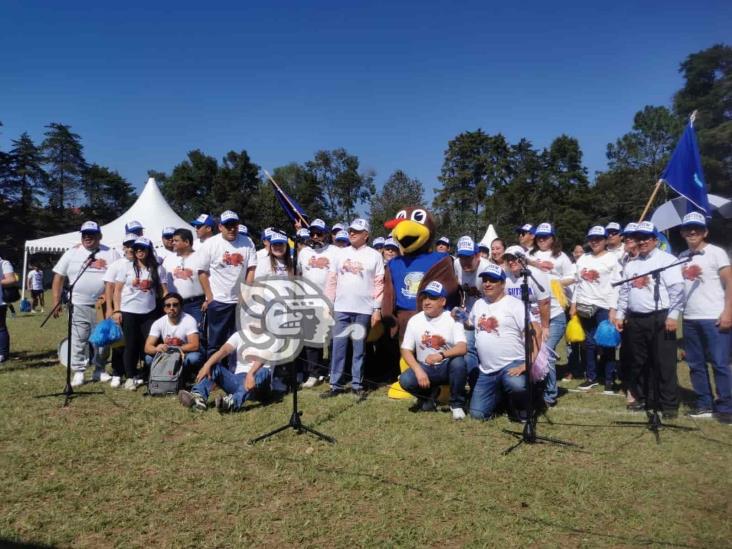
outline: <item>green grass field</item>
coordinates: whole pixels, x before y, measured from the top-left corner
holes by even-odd
[[[501,452],[515,441],[501,429],[517,427],[503,418],[490,422],[452,422],[448,413],[410,414],[408,401],[390,401],[383,388],[358,405],[349,395],[324,401],[316,397],[321,388],[302,392],[303,422],[338,438],[335,446],[289,431],[252,448],[247,439],[288,421],[290,400],[223,417],[213,410],[200,414],[182,408],[175,398],[152,398],[99,384],[83,386],[83,390],[102,390],[103,394],[77,398],[65,409],[62,398],[37,399],[33,396],[63,390],[65,370],[56,363],[56,347],[65,332],[64,320],[51,321],[47,330],[39,331],[40,315],[8,319],[14,358],[0,366],[0,466],[5,480],[0,485],[0,545],[11,542],[80,547],[296,546],[319,547],[387,546],[696,547],[731,547],[732,428],[710,420],[679,419],[676,424],[700,428],[693,432],[662,431],[660,446],[646,429],[612,427],[613,420],[645,420],[645,416],[625,412],[623,397],[568,392],[539,426],[540,434],[575,441],[581,450],[542,445],[522,446],[505,457]],[[690,387],[684,364],[678,368],[683,387]]]

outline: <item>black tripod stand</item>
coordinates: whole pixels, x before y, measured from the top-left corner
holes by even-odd
[[[532,279],[538,289],[543,292],[544,288],[538,283],[529,270],[524,259],[518,258],[522,265],[521,275],[523,279],[521,286],[521,296],[524,307],[524,348],[525,370],[524,374],[526,379],[528,398],[527,418],[522,432],[520,433],[504,429],[504,432],[517,438],[518,442],[503,451],[502,455],[507,455],[523,443],[533,444],[538,443],[547,443],[565,446],[577,446],[575,443],[537,435],[536,430],[537,419],[542,410],[535,407],[535,386],[531,376],[532,364],[532,351],[535,332],[530,321],[530,308],[528,278]]]
[[[660,430],[664,428],[682,431],[693,431],[699,429],[682,426],[663,424],[660,415],[660,379],[658,359],[658,347],[657,334],[660,329],[659,322],[659,314],[661,272],[688,262],[694,257],[690,255],[682,260],[657,269],[622,280],[612,284],[618,286],[649,275],[653,278],[654,289],[653,338],[653,343],[650,348],[650,368],[647,360],[644,378],[644,389],[646,400],[646,408],[647,422],[617,421],[613,424],[628,426],[644,426],[655,435],[656,443],[660,443]],[[653,391],[649,392],[650,385],[654,386]]]
[[[67,406],[72,399],[79,396],[85,396],[99,394],[103,394],[103,391],[75,392],[71,385],[71,366],[72,344],[72,327],[74,310],[74,306],[72,302],[74,288],[81,277],[95,260],[98,249],[91,252],[75,279],[69,286],[67,293],[68,321],[67,322],[67,347],[66,384],[63,392],[42,395],[38,395],[34,398],[43,398],[64,396],[65,398],[63,406]],[[62,305],[62,301],[58,301],[41,324],[41,328],[45,325],[50,318],[59,310]]]
[[[293,398],[293,410],[288,423],[267,433],[250,440],[249,443],[253,445],[260,441],[264,440],[290,428],[296,430],[298,434],[302,434],[303,432],[307,432],[321,439],[331,443],[335,443],[337,439],[319,432],[305,425],[301,421],[302,412],[298,410],[298,394],[297,369],[296,362],[294,361],[289,365],[290,371],[290,381]]]

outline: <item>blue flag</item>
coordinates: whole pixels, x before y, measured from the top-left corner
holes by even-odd
[[[698,146],[692,123],[690,122],[687,126],[667,166],[660,177],[670,187],[682,196],[698,211],[710,218],[711,214]]]
[[[272,185],[275,196],[281,206],[288,217],[293,221],[300,221],[305,227],[309,226],[308,217],[301,206],[276,183],[269,173],[265,169],[265,173]]]

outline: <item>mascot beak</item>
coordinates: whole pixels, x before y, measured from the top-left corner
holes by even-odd
[[[399,244],[404,254],[409,254],[422,248],[430,239],[430,231],[428,227],[415,221],[406,219],[395,219],[384,224],[388,228],[392,228],[392,236]],[[389,227],[389,223],[394,222],[393,227]]]
[[[387,229],[392,230],[400,223],[407,220],[403,218],[395,218],[390,220],[389,220],[384,223],[384,227]]]

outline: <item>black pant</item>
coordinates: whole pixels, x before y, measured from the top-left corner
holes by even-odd
[[[677,410],[679,405],[677,373],[677,355],[676,334],[665,330],[665,321],[667,317],[667,309],[657,313],[641,314],[629,313],[624,329],[626,335],[622,343],[627,345],[623,357],[627,358],[628,374],[627,384],[631,393],[638,401],[646,400],[651,405],[656,404],[658,409],[668,411]]]
[[[306,378],[310,376],[316,377],[320,376],[324,376],[328,374],[328,367],[324,364],[322,348],[309,347],[304,346],[297,360],[298,364],[298,370],[304,374]]]
[[[0,305],[0,355],[3,361],[8,360],[10,349],[10,338],[6,323],[7,310],[8,308],[7,304]]]
[[[122,312],[122,329],[124,336],[125,344],[123,354],[124,369],[127,378],[132,379],[138,375],[137,367],[139,362],[143,357],[144,342],[149,334],[151,326],[157,317],[156,311],[155,310],[143,314]]]

